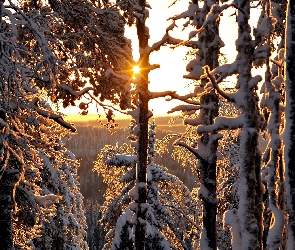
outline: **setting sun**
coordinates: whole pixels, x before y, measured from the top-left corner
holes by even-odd
[[[138,74],[140,71],[140,67],[136,65],[136,66],[133,67],[133,70],[134,74]]]

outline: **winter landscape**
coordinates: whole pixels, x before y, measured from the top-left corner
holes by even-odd
[[[295,1],[271,0],[252,1],[248,0],[168,0],[164,1],[130,0],[4,0],[0,2],[0,184],[0,250],[110,250],[261,250],[295,250],[295,16]]]

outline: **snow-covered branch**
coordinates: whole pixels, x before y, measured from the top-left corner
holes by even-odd
[[[180,209],[174,205],[174,204],[170,202],[170,204],[163,204],[164,207],[169,207],[178,211],[183,217],[184,218],[191,224],[193,225],[200,230],[201,230],[200,226],[190,218],[184,213],[183,214],[183,210]],[[169,201],[169,199],[166,200]]]
[[[206,17],[206,20],[204,21],[202,26],[198,29],[194,31],[190,32],[188,40],[181,43],[181,44],[179,45],[188,43],[189,41],[197,35],[204,31],[207,27],[208,25],[217,20],[221,13],[223,11],[229,8],[229,7],[233,7],[239,10],[245,15],[247,15],[246,14],[243,9],[239,8],[237,5],[233,4],[225,4],[221,6],[217,4],[213,4],[210,10],[210,11]],[[182,18],[188,17],[189,11],[187,12],[185,12],[181,15],[176,16],[173,18],[170,19],[175,20]],[[199,7],[196,5],[191,5],[189,6],[194,6],[192,8],[193,12],[194,10]]]
[[[87,87],[77,92],[78,91],[75,91],[70,87],[65,84],[58,84],[57,86],[61,89],[65,91],[74,97],[77,98],[83,95],[91,90],[93,90],[93,88],[89,87]]]
[[[256,87],[258,83],[262,80],[262,77],[259,75],[256,76],[251,78],[249,82],[248,83],[249,88],[253,89],[254,88]]]
[[[169,35],[166,33],[162,38],[161,40],[155,43],[149,48],[148,53],[150,54],[151,52],[159,50],[161,46],[165,44],[169,39]]]
[[[51,112],[44,110],[40,108],[39,108],[38,104],[39,100],[38,98],[34,98],[32,101],[32,105],[35,110],[36,110],[38,114],[43,116],[44,117],[51,119],[55,121],[62,126],[72,131],[72,132],[76,132],[76,128],[71,124],[67,122],[64,120],[63,119],[61,115],[57,115]]]
[[[117,154],[116,156],[108,160],[107,160],[106,164],[108,165],[120,167],[121,166],[128,166],[132,164],[136,163],[136,155],[121,155]]]
[[[203,159],[203,158],[200,154],[199,150],[191,147],[186,144],[186,143],[178,141],[179,142],[174,143],[177,145],[185,148],[190,152],[198,159]]]
[[[149,92],[149,99],[153,99],[163,97],[170,96],[172,95],[173,97],[176,93],[176,91],[166,91],[162,92]]]
[[[168,114],[173,113],[179,111],[187,112],[192,111],[198,110],[201,109],[201,106],[197,105],[179,105],[173,108],[169,111],[168,110]]]
[[[127,81],[131,78],[129,76],[125,74],[121,74],[117,73],[114,71],[112,71],[114,70],[110,68],[105,71],[105,75],[106,77],[110,77],[110,75],[112,75],[118,78],[123,80]]]
[[[200,105],[200,102],[198,101],[193,100],[189,100],[189,98],[191,98],[196,97],[196,93],[190,93],[186,95],[182,96],[181,96],[176,93],[172,93],[169,95],[171,98],[172,99],[176,99],[184,102],[189,104],[196,105]]]
[[[261,58],[265,58],[266,54],[269,51],[270,47],[267,43],[266,45],[261,46],[255,49],[254,52],[254,58],[257,59]]]
[[[206,133],[211,132],[216,132],[222,130],[228,130],[240,128],[243,126],[244,122],[244,115],[240,115],[240,116],[234,118],[230,117],[217,117],[215,120],[214,124],[210,125],[202,125],[198,126],[197,131],[198,134]]]
[[[27,15],[25,15],[21,9],[10,0],[9,1],[9,2],[12,8],[19,13],[26,22],[26,24],[25,25],[34,33],[35,37],[39,44],[46,59],[49,59],[49,57],[54,57],[52,53],[50,47],[49,49],[48,43],[45,38],[44,35],[39,32],[39,28],[37,24],[27,17]]]
[[[234,94],[235,96],[235,94],[226,93],[225,91],[221,90],[217,82],[213,76],[209,71],[209,67],[205,66],[204,68],[205,68],[206,73],[212,84],[214,88],[218,93],[219,94],[223,97],[229,101],[234,102],[235,102]]]
[[[236,61],[230,64],[225,64],[215,68],[215,69],[210,72],[210,74],[214,75],[216,74],[218,75],[217,82],[218,83],[220,82],[227,77],[235,74],[238,73],[238,66]]]

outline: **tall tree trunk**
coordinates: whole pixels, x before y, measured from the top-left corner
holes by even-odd
[[[203,226],[204,230],[202,234],[207,234],[200,237],[207,237],[208,247],[213,250],[217,249],[217,224],[216,220],[217,210],[216,183],[217,185],[216,176],[216,164],[217,158],[216,156],[218,141],[215,141],[209,145],[210,134],[204,134],[201,140],[204,145],[208,145],[210,152],[209,156],[205,159],[200,160],[199,164],[201,175],[201,181],[204,186],[209,192],[210,196],[202,196],[203,204]],[[208,65],[211,70],[218,66],[219,45],[214,42],[219,33],[219,21],[214,22],[199,34],[199,41],[202,43],[201,48],[198,52],[202,66]],[[201,104],[205,105],[212,104],[214,108],[203,108],[202,117],[202,125],[212,125],[214,119],[218,114],[218,97],[213,89],[212,91],[203,93],[200,99]],[[204,18],[206,17],[210,10],[207,1],[204,1],[204,13],[202,13]],[[206,86],[208,79],[202,79],[201,85]],[[197,5],[197,0],[193,2]],[[202,20],[203,23],[206,20]]]
[[[8,250],[13,249],[13,241],[12,220],[12,211],[14,202],[13,199],[13,194],[15,186],[19,178],[19,170],[9,170],[4,172],[0,180],[0,215],[1,213],[0,220],[0,250]]]
[[[258,250],[262,249],[262,195],[260,175],[260,153],[258,147],[258,137],[260,117],[258,103],[258,98],[254,87],[248,83],[253,79],[251,75],[254,48],[251,36],[251,29],[248,23],[250,14],[250,1],[239,0],[235,3],[243,10],[244,14],[239,10],[237,19],[239,36],[236,44],[238,52],[237,60],[238,68],[238,87],[241,91],[242,107],[245,119],[241,135],[240,150],[240,154],[239,195],[239,208],[238,212],[242,238],[242,250]]]
[[[284,144],[285,144],[284,151],[284,159],[286,175],[286,183],[287,205],[289,217],[287,231],[288,229],[287,250],[295,249],[295,156],[294,152],[295,148],[295,82],[295,59],[294,61],[295,53],[295,1],[289,0],[287,9],[286,36],[285,47],[286,59],[286,63],[285,67],[286,71],[286,104],[285,115],[286,123],[285,121]]]
[[[281,96],[275,88],[272,82],[275,72],[272,74],[270,65],[271,47],[272,42],[271,35],[272,30],[271,21],[272,16],[271,13],[271,0],[264,5],[264,12],[266,15],[268,27],[267,42],[268,49],[265,56],[266,64],[265,78],[266,96],[267,100],[271,101],[272,105],[263,104],[268,108],[270,115],[268,122],[268,127],[267,127],[270,139],[266,152],[267,160],[266,164],[267,178],[267,192],[268,196],[266,210],[264,221],[269,223],[264,228],[263,243],[264,249],[280,249],[284,222],[283,211],[279,209],[277,195],[278,171],[280,162],[279,161],[279,155],[281,147],[280,131],[281,123],[281,112],[280,110]],[[270,228],[271,220],[275,219],[273,224]]]
[[[139,0],[138,3],[142,10],[142,17],[137,19],[137,34],[139,42],[140,53],[139,66],[141,70],[139,76],[138,80],[139,96],[139,124],[138,147],[138,158],[136,170],[136,176],[138,185],[138,189],[139,197],[138,202],[137,221],[135,231],[135,248],[139,250],[145,249],[145,230],[146,232],[145,226],[142,220],[145,220],[146,214],[146,209],[143,205],[147,202],[147,175],[148,139],[148,104],[149,98],[148,94],[149,54],[144,50],[148,45],[149,34],[148,29],[145,24],[146,18],[145,8],[146,4],[146,0]]]

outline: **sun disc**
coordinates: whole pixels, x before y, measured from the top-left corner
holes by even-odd
[[[140,71],[140,67],[136,65],[136,66],[133,67],[133,70],[134,74],[138,74]]]

